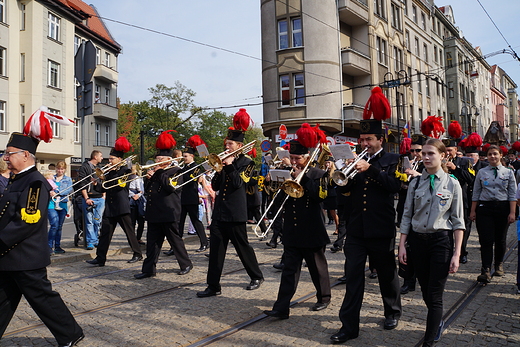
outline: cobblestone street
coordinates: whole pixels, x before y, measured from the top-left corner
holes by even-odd
[[[105,267],[93,267],[85,263],[85,259],[95,256],[95,252],[74,248],[70,237],[65,237],[66,254],[53,256],[53,263],[48,269],[50,279],[69,307],[84,330],[86,337],[78,346],[187,346],[256,317],[265,317],[261,311],[272,308],[278,289],[280,273],[271,266],[280,260],[282,246],[275,249],[268,248],[251,231],[250,238],[265,277],[265,281],[259,290],[247,291],[243,288],[250,282],[232,246],[228,250],[222,281],[222,295],[208,298],[196,298],[196,291],[204,290],[208,259],[204,254],[194,252],[199,246],[197,236],[186,237],[187,248],[195,267],[187,276],[177,276],[178,265],[174,258],[161,255],[156,277],[136,281],[132,275],[140,272],[141,264],[126,264],[131,255],[125,251],[128,246],[120,228],[114,236],[110,255]],[[458,317],[446,330],[437,346],[518,346],[520,342],[520,314],[518,310],[519,296],[515,290],[517,254],[516,248],[505,262],[506,276],[495,277],[490,285],[477,288],[477,292]],[[312,295],[306,300],[295,305],[288,320],[265,318],[213,343],[214,346],[313,346],[330,345],[328,337],[340,328],[338,313],[344,294],[344,285],[334,285],[331,305],[325,310],[317,312],[310,311],[315,299]],[[402,296],[403,315],[396,330],[383,331],[382,304],[377,281],[367,278],[364,303],[361,314],[361,330],[360,337],[345,344],[351,346],[416,346],[424,333],[426,309],[422,300],[419,285],[416,291]],[[0,346],[56,346],[54,338],[23,299],[1,342]],[[445,294],[445,314],[474,283],[480,267],[477,233],[474,229],[470,239],[469,262],[461,267],[458,273],[449,277]],[[332,253],[327,249],[330,275],[333,280],[343,276],[344,253]],[[315,291],[308,273],[304,269],[294,301]],[[516,239],[516,225],[512,225],[508,235],[508,245]],[[329,226],[328,231],[332,234],[333,228]]]

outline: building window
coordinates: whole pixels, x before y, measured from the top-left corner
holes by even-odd
[[[426,18],[424,13],[421,13],[421,23],[423,30],[426,30]]]
[[[60,136],[60,124],[55,122],[51,122],[51,125],[53,133],[53,137],[55,138],[59,138]],[[53,114],[59,115],[60,113],[60,111],[55,109],[49,109],[49,112]]]
[[[413,22],[417,24],[417,9],[415,5],[412,5],[412,18]]]
[[[291,47],[301,47],[303,44],[302,27],[301,18],[297,17],[290,20],[291,26],[291,35],[289,35],[289,29],[288,25],[289,21],[287,19],[279,20],[278,23],[278,45],[279,49],[285,49]],[[289,38],[292,38],[292,42],[289,42]]]
[[[437,46],[434,45],[434,62],[437,63],[438,61],[438,55]]]
[[[450,52],[446,52],[446,63],[448,68],[449,66],[449,68],[453,67],[452,56]]]
[[[106,146],[110,146],[111,145],[110,140],[110,125],[105,125],[105,144]]]
[[[4,101],[0,101],[0,131],[6,131],[6,113],[5,115],[6,109],[6,102]]]
[[[415,38],[415,55],[418,57],[420,57],[419,39],[416,36]]]
[[[101,89],[100,85],[96,84],[95,86],[95,90],[94,101],[95,103],[99,103],[101,102],[100,95]]]
[[[425,83],[425,87],[426,95],[429,96],[430,96],[430,79],[427,77],[426,76]]]
[[[0,22],[1,22],[5,23],[5,0],[0,0]]]
[[[435,34],[436,30],[435,23],[436,23],[435,18],[433,18],[432,21],[432,30]]]
[[[395,65],[394,68],[395,72],[397,72],[401,70],[403,70],[403,51],[400,49],[396,47],[395,46],[393,50],[394,52],[394,61]]]
[[[410,45],[410,33],[407,29],[405,32],[405,42],[406,48],[410,51],[411,46]]]
[[[104,101],[107,106],[110,102],[110,90],[109,88],[105,88],[105,96],[104,94],[105,99]]]
[[[100,146],[101,144],[100,124],[96,123],[95,126],[95,146]]]
[[[304,73],[297,73],[290,75],[280,75],[280,84],[281,106],[301,105],[305,105],[305,94]],[[291,99],[291,94],[293,96]]]
[[[386,19],[385,8],[385,1],[383,0],[374,0],[374,13],[380,17]]]
[[[387,65],[387,41],[379,37],[376,37],[376,46],[378,58],[378,63],[385,65]]]
[[[443,53],[441,49],[439,47],[439,63],[442,67],[443,63]]]
[[[53,39],[57,41],[59,41],[60,37],[59,33],[60,27],[60,18],[49,12],[48,15],[48,36]]]
[[[453,82],[449,81],[451,82],[448,82],[448,92],[449,98],[454,98],[454,91]]]
[[[23,31],[25,30],[26,24],[26,6],[25,4],[21,4],[20,6],[21,16],[20,20],[21,20],[20,26],[20,30]],[[5,0],[0,0],[1,1],[3,2]]]
[[[409,15],[408,8],[408,0],[402,0],[404,7],[404,13],[407,17]]]
[[[428,62],[428,49],[426,44],[424,44],[423,47],[424,61],[427,62]]]
[[[48,85],[52,87],[59,88],[59,81],[60,65],[54,61],[48,60]]]
[[[25,125],[25,106],[26,105],[22,104],[20,106],[20,113],[21,125],[21,129],[23,129]]]
[[[75,55],[80,47],[81,43],[81,38],[79,36],[75,35],[74,40],[74,53]]]
[[[21,82],[25,81],[25,73],[26,59],[25,53],[21,53],[20,58],[20,80]]]
[[[105,53],[105,59],[104,64],[106,67],[110,67],[110,53],[106,52]]]
[[[6,53],[6,49],[4,47],[0,47],[0,76],[6,76],[7,70],[6,57],[7,57]]]
[[[420,75],[419,71],[416,71],[417,76],[418,76],[417,80],[418,90],[419,93],[422,93],[422,88],[421,73]]]
[[[81,119],[79,118],[75,118],[75,122],[73,126],[74,136],[74,142],[78,143],[79,141],[80,143],[80,125]]]
[[[400,11],[400,7],[397,5],[393,3],[391,4],[392,16],[392,26],[396,29],[400,31],[402,30],[401,20]]]
[[[419,110],[419,117],[421,124],[424,119],[423,118],[423,111],[420,107]]]
[[[97,47],[96,48],[96,64],[101,64],[101,49]]]
[[[402,93],[397,92],[397,113],[398,119],[402,119],[406,118],[404,116],[405,109],[404,111],[404,94]]]

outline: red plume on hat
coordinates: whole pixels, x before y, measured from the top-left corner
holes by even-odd
[[[512,148],[514,151],[519,152],[520,150],[520,141],[517,141],[513,143]]]
[[[290,148],[290,143],[287,143],[281,147],[285,150],[289,150]]]
[[[254,123],[249,115],[244,108],[240,108],[238,112],[234,115],[233,122],[234,129],[244,132],[246,131],[252,127]]]
[[[188,139],[187,142],[187,146],[192,148],[195,149],[196,149],[197,146],[201,145],[206,144],[201,138],[199,135],[194,135]]]
[[[315,130],[307,123],[303,123],[301,127],[296,131],[297,139],[297,140],[301,145],[305,147],[310,148],[316,147],[316,146],[318,142],[318,137]]]
[[[131,145],[127,138],[123,136],[120,136],[115,142],[114,149],[121,152],[126,153],[130,150],[132,146]]]
[[[158,137],[156,141],[156,148],[162,150],[166,150],[174,148],[176,145],[176,141],[170,133],[170,132],[174,131],[177,132],[174,130],[166,130],[168,131],[163,131]]]
[[[436,116],[429,116],[422,122],[421,127],[421,132],[426,136],[439,139],[438,138],[445,132],[445,130],[442,123],[442,117]]]
[[[462,149],[466,149],[464,148],[468,147],[467,140],[467,138],[464,139],[458,142],[458,146],[462,148]]]
[[[252,150],[247,153],[250,156],[254,158],[258,157],[257,156],[257,152],[256,148],[253,147]]]
[[[66,126],[76,123],[74,121],[64,117],[60,115],[52,114],[47,107],[41,106],[37,111],[32,114],[26,123],[23,130],[24,134],[43,141],[49,143],[53,137],[53,133],[50,121]]]
[[[482,151],[487,152],[487,151],[491,145],[490,143],[486,143],[482,148]]]
[[[411,138],[404,138],[401,143],[400,146],[400,154],[405,154],[409,152],[410,152],[411,146]]]
[[[464,140],[466,140],[465,143],[466,147],[478,147],[482,146],[482,139],[480,135],[478,133],[474,132],[473,132]]]
[[[500,148],[503,154],[503,156],[507,156],[508,155],[508,151],[507,147],[502,145],[501,147],[500,145]]]
[[[373,114],[374,119],[382,121],[391,117],[391,108],[389,103],[381,88],[380,87],[376,87],[371,90],[371,95],[366,104],[363,113],[363,119],[366,120],[371,119]]]
[[[453,119],[448,127],[448,133],[451,138],[456,139],[457,139],[461,138],[462,134],[462,128],[459,122]]]
[[[327,140],[325,132],[319,128],[320,124],[318,122],[314,128],[313,126],[314,131],[315,131],[317,136],[318,142],[324,144],[322,143],[327,143]]]

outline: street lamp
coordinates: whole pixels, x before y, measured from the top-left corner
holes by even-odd
[[[478,110],[478,107],[474,105],[469,107],[469,108],[465,105],[463,106],[462,106],[460,115],[463,120],[468,122],[467,123],[467,128],[468,134],[472,133],[472,122],[471,116],[479,116],[480,114]],[[475,110],[473,114],[472,113],[473,108],[475,108]]]

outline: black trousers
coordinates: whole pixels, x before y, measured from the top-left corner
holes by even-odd
[[[173,242],[170,244],[173,250],[181,271],[192,265],[183,240],[178,229],[178,222],[162,223],[153,223],[149,221],[148,224],[146,248],[146,258],[143,263],[142,270],[143,273],[147,273],[156,274],[156,267],[165,237],[168,235]]]
[[[255,252],[248,242],[246,226],[246,222],[225,222],[213,220],[210,227],[210,250],[209,265],[207,277],[207,283],[211,290],[221,291],[220,281],[228,244],[230,240],[235,249],[251,280],[262,279],[263,275],[259,267]]]
[[[136,236],[137,240],[141,240],[144,231],[145,217],[139,213],[139,207],[136,205],[131,205],[130,207],[131,213],[130,211],[132,227],[136,230]],[[135,226],[137,222],[137,229],[135,229]]]
[[[325,255],[325,246],[314,248],[306,248],[290,247],[284,246],[284,267],[282,272],[280,285],[277,299],[272,309],[289,315],[290,302],[296,291],[301,272],[302,263],[305,259],[313,283],[317,291],[317,302],[324,303],[330,302],[331,296],[330,280],[327,261]]]
[[[59,345],[64,345],[78,338],[82,334],[82,330],[77,323],[58,293],[52,290],[51,284],[47,277],[47,271],[45,267],[40,269],[21,271],[0,271],[0,337],[3,335],[16,310],[22,295],[23,295],[35,312],[55,337]]]
[[[367,256],[369,256],[371,265],[377,270],[379,285],[383,301],[384,311],[385,318],[396,319],[400,319],[401,312],[400,286],[396,268],[394,247],[395,249],[395,238],[370,239],[366,238],[360,238],[349,235],[346,239],[344,250],[346,257],[346,290],[344,300],[340,309],[339,316],[342,323],[341,331],[351,336],[357,336],[359,332],[360,312],[363,300],[365,280],[364,272]]]
[[[493,244],[495,249],[494,256],[494,260],[495,266],[503,262],[506,249],[506,240],[508,227],[509,201],[500,201],[498,202],[479,202],[476,211],[476,225],[478,233],[481,253],[482,267],[490,269],[493,261]]]
[[[83,198],[82,196],[78,196],[74,198],[73,198],[72,202],[73,208],[73,219],[75,226],[77,235],[84,231],[84,229],[83,222],[84,224],[83,215],[82,204]]]
[[[451,232],[447,233],[439,232],[432,235],[428,234],[419,234],[414,232],[410,232],[407,241],[411,250],[411,256],[417,278],[421,287],[423,299],[428,309],[425,337],[424,340],[427,343],[433,342],[442,318],[443,312],[443,294],[448,275],[450,263],[453,253],[453,241]]]
[[[130,214],[129,213],[114,217],[103,217],[101,227],[99,242],[96,252],[96,256],[97,260],[103,263],[106,262],[106,257],[113,234],[118,223],[119,223],[125,234],[128,242],[132,249],[134,256],[141,256],[142,253],[132,225]]]
[[[267,236],[268,235],[264,232],[267,230],[267,225],[266,227],[265,223],[261,218],[262,215],[260,210],[260,206],[253,206],[248,209],[251,212],[252,216],[257,223],[259,222],[259,226],[261,230],[261,232]]]
[[[338,217],[339,221],[338,228],[338,232],[337,239],[334,241],[333,246],[337,248],[343,248],[346,236],[347,231],[346,227],[350,211],[347,211],[345,205],[338,205]]]
[[[278,238],[282,236],[281,235],[283,228],[283,219],[281,214],[279,214],[276,219],[272,222],[272,226],[271,229],[273,232],[270,242],[276,244],[278,243]]]
[[[202,221],[200,221],[198,216],[199,212],[199,208],[197,204],[190,204],[188,205],[182,205],[179,226],[179,231],[182,238],[182,236],[184,231],[184,227],[187,215],[189,215],[191,222],[195,229],[200,240],[201,246],[208,246],[208,240],[204,228]]]

